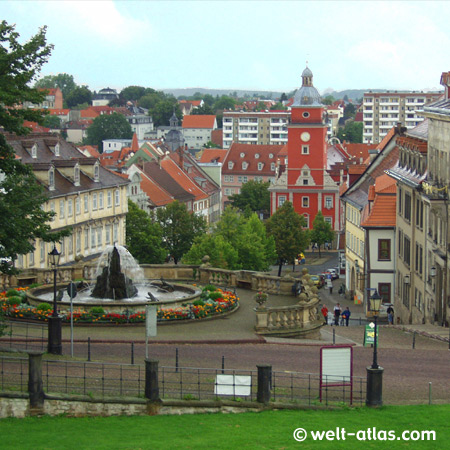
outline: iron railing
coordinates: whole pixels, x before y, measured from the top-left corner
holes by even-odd
[[[0,389],[3,391],[12,391],[27,392],[28,388],[28,376],[29,371],[28,366],[28,358],[18,357],[2,356],[0,359]]]
[[[48,323],[36,323],[12,321],[5,321],[0,323],[0,325],[5,325],[4,335],[0,337],[0,347],[9,347],[10,349],[21,350],[44,350],[47,348],[48,336]]]

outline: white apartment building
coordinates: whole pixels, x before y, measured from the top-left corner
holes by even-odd
[[[425,119],[416,113],[422,111],[424,105],[437,100],[443,94],[439,92],[393,91],[375,92],[370,91],[364,94],[363,101],[363,121],[364,125],[363,134],[363,143],[379,143],[386,135],[392,127],[400,123],[408,129],[412,129]]]
[[[243,144],[274,145],[283,145],[287,143],[288,133],[287,126],[290,119],[290,112],[287,111],[250,112],[223,111],[223,148],[229,148],[233,142]]]

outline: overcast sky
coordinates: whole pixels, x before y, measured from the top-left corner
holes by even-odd
[[[93,91],[109,86],[119,90],[128,85],[139,85],[158,89],[196,87],[227,89],[290,91],[301,85],[301,74],[307,62],[314,75],[314,85],[322,92],[326,89],[417,89],[438,88],[441,72],[450,70],[449,50],[450,46],[450,2],[403,2],[252,1],[26,1],[0,1],[0,17],[15,25],[23,41],[36,33],[39,27],[46,25],[48,41],[56,46],[49,61],[43,68],[42,75],[65,72],[73,75],[77,84],[87,84]]]

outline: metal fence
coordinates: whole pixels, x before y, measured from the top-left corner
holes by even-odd
[[[143,365],[43,360],[42,365],[42,379],[45,392],[56,394],[77,394],[95,397],[145,397],[146,371]],[[159,395],[161,399],[203,400],[226,399],[255,401],[257,397],[258,383],[258,370],[247,370],[159,366],[158,374]],[[271,401],[294,403],[305,405],[325,405],[348,404],[361,405],[365,404],[366,386],[366,379],[361,377],[353,377],[353,388],[348,385],[348,380],[341,386],[336,386],[336,376],[332,384],[322,383],[322,401],[320,401],[320,375],[307,373],[271,371]],[[26,393],[28,380],[28,358],[8,357],[0,357],[0,389],[6,391],[15,390]]]
[[[36,323],[12,321],[0,322],[0,325],[5,325],[4,335],[0,337],[0,347],[9,347],[10,349],[23,350],[40,350],[44,351],[47,347],[48,337],[48,323]]]

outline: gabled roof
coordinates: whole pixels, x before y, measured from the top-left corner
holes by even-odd
[[[96,158],[100,158],[100,154],[97,149],[97,146],[87,145],[83,146],[79,146],[77,147],[81,152],[87,156],[90,156]]]
[[[212,162],[223,163],[224,160],[228,151],[227,149],[205,149],[202,154],[200,160],[201,163],[210,163]]]
[[[182,128],[191,128],[214,129],[216,122],[216,116],[212,115],[187,115],[183,117]]]
[[[393,195],[381,195],[377,194],[369,214],[361,224],[362,227],[368,228],[377,227],[379,228],[396,227],[396,196],[394,191]]]
[[[344,142],[342,145],[350,156],[354,158],[358,158],[358,161],[361,157],[364,162],[369,156],[369,150],[375,149],[377,148],[377,144],[370,144],[354,143],[350,143]]]

